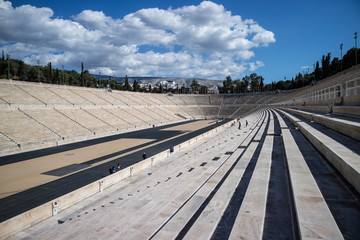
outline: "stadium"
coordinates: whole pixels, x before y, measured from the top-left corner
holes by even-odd
[[[360,185],[360,67],[358,65],[321,81],[316,85],[290,91],[234,94],[162,94],[131,92],[5,80],[0,80],[0,189],[0,237],[6,239],[183,239],[356,239],[360,234],[360,205],[359,201]],[[118,164],[119,168],[113,173],[108,168]]]

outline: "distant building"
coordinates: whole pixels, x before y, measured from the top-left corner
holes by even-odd
[[[176,82],[171,80],[166,82],[168,82],[168,88],[173,88],[174,90],[177,86]]]
[[[149,89],[151,85],[150,83],[140,83],[139,86],[140,84],[140,88],[145,88],[146,90],[150,90]]]
[[[164,89],[169,89],[171,88],[175,89],[177,87],[176,82],[171,80],[167,81],[163,80],[165,81],[160,81],[160,82],[158,86],[162,85]]]
[[[219,94],[219,91],[218,86],[208,86],[208,93],[211,94]]]

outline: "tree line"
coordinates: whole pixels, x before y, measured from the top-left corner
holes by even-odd
[[[81,74],[74,70],[53,69],[51,62],[44,66],[37,65],[33,66],[26,64],[21,60],[15,59],[11,59],[8,54],[5,59],[4,52],[0,61],[0,79],[10,79],[24,81],[36,82],[40,82],[52,84],[58,84],[78,86],[96,87],[98,83],[95,78],[91,76],[88,70],[84,70],[82,62],[81,67]]]
[[[97,79],[92,76],[88,70],[84,70],[84,66],[81,62],[81,73],[74,70],[68,70],[53,68],[51,62],[44,66],[36,65],[32,66],[24,63],[22,60],[12,59],[2,51],[2,57],[0,60],[0,79],[11,79],[23,81],[40,82],[53,84],[57,84],[98,88],[103,88],[128,91],[160,93],[168,92],[175,93],[193,93],[208,94],[208,87],[200,84],[194,79],[189,87],[184,86],[173,88],[169,88],[165,85],[153,86],[149,85],[148,87],[141,86],[136,79],[131,85],[126,75],[124,83],[119,82],[112,78],[106,79]],[[314,65],[314,72],[300,72],[290,80],[286,80],[274,81],[269,84],[264,84],[264,78],[253,73],[240,79],[232,80],[231,75],[227,76],[223,83],[223,87],[218,87],[219,93],[226,94],[250,92],[257,92],[283,90],[288,90],[302,87],[312,84],[316,84],[316,82],[347,69],[355,65],[355,53],[360,61],[360,52],[357,48],[352,48],[345,53],[342,59],[336,58],[331,59],[331,53],[322,56],[321,63],[321,68],[318,60]]]
[[[342,59],[336,57],[332,59],[331,57],[331,53],[322,56],[321,60],[316,62],[313,66],[314,71],[310,72],[300,72],[291,79],[286,80],[286,79],[279,81],[271,83],[273,89],[287,90],[299,88],[309,85],[317,84],[317,82],[350,68],[356,64],[356,59],[355,55],[357,55],[357,59],[360,59],[360,51],[358,51],[358,48],[351,48],[345,54]],[[321,67],[319,66],[321,62]]]
[[[116,81],[114,78],[110,77],[97,79],[90,74],[88,70],[84,70],[84,64],[81,62],[81,72],[79,73],[74,70],[66,70],[52,67],[52,63],[50,62],[45,66],[35,65],[33,66],[26,64],[21,60],[11,58],[8,54],[5,56],[4,51],[2,51],[2,57],[0,60],[0,79],[10,79],[22,81],[37,82],[75,86],[81,86],[93,88],[104,88],[108,90],[114,90],[131,91],[142,92],[163,93],[167,92],[176,93],[189,93],[193,90],[197,89],[197,85],[191,87],[179,86],[175,88],[169,88],[165,85],[154,86],[150,85],[147,87],[141,86],[137,80],[135,79],[131,85],[128,78],[126,75],[124,83]],[[207,93],[207,86],[199,86],[200,92],[203,93]]]
[[[239,79],[232,81],[231,76],[227,76],[223,82],[223,86],[219,88],[219,92],[223,94],[230,93],[259,92],[268,91],[285,90],[289,90],[304,87],[304,86],[316,84],[319,81],[336,74],[351,67],[355,65],[355,54],[357,55],[357,59],[360,59],[360,52],[357,48],[352,48],[346,52],[342,59],[336,58],[331,59],[331,53],[322,56],[321,61],[321,68],[318,60],[314,65],[314,71],[310,73],[306,72],[296,74],[290,81],[290,79],[286,80],[274,81],[269,84],[264,84],[264,78],[261,76],[259,76],[255,73],[250,74],[250,76],[246,76],[241,79]]]

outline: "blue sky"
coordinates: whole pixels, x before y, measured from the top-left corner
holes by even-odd
[[[335,57],[340,57],[340,43],[344,44],[343,53],[354,46],[354,32],[360,32],[360,0],[305,0],[273,1],[265,0],[243,1],[215,0],[210,2],[194,1],[135,0],[131,1],[72,1],[18,0],[9,2],[0,0],[0,22],[6,23],[0,26],[0,47],[14,57],[19,58],[30,64],[36,64],[38,58],[43,66],[51,61],[54,67],[64,65],[68,68],[78,69],[81,61],[90,72],[122,76],[157,76],[194,77],[224,80],[230,74],[234,80],[254,72],[264,77],[266,83],[293,78],[298,72],[307,71],[309,65],[311,71],[314,63],[329,52]]]

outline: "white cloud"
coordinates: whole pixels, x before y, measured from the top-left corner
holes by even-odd
[[[257,62],[250,62],[249,65],[249,69],[250,71],[254,71],[260,67],[264,66],[264,63],[260,61],[255,61]]]
[[[253,48],[267,46],[275,41],[274,33],[264,29],[251,19],[242,20],[241,16],[233,15],[222,6],[210,1],[205,1],[196,6],[185,6],[180,8],[163,10],[158,8],[142,9],[118,19],[107,16],[101,11],[85,10],[70,19],[54,18],[54,11],[49,8],[38,8],[28,5],[13,8],[10,2],[0,0],[0,42],[5,46],[1,47],[12,56],[24,59],[26,63],[35,64],[38,58],[43,66],[50,60],[55,67],[63,65],[79,68],[80,62],[84,62],[85,67],[91,72],[115,75],[150,75],[219,78],[221,79],[230,74],[234,77],[241,75],[246,71],[253,71],[264,65],[261,61],[249,62],[254,55]]]

